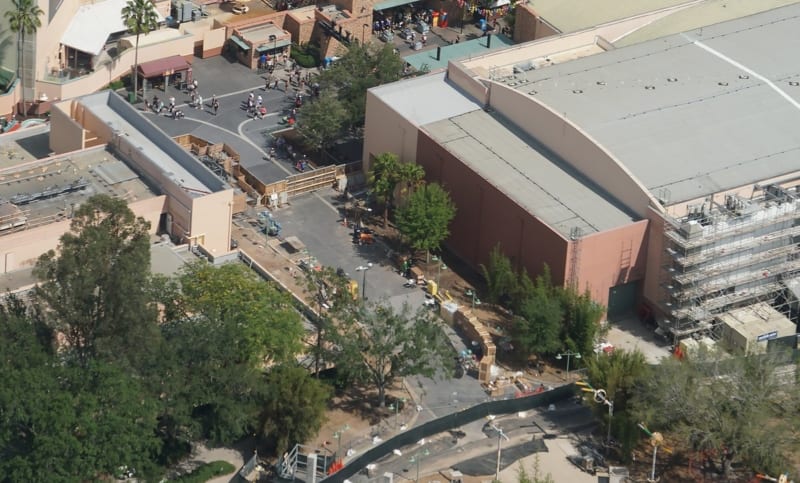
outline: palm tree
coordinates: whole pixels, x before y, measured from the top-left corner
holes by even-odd
[[[158,25],[158,16],[154,6],[150,0],[128,0],[125,7],[121,10],[122,19],[129,30],[136,35],[135,56],[133,71],[133,86],[134,98],[138,98],[138,59],[139,39],[141,34],[147,35],[151,31],[157,29]]]
[[[22,96],[23,106],[25,106],[25,91],[24,81],[22,73],[23,59],[23,46],[26,35],[33,34],[41,27],[41,21],[39,17],[44,14],[43,10],[32,0],[12,0],[13,5],[13,9],[6,12],[5,15],[9,22],[9,26],[11,31],[17,34],[18,55],[17,64],[17,76],[20,80],[20,85],[22,89]]]

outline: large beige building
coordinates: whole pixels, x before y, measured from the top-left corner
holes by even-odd
[[[161,131],[119,96],[108,91],[54,104],[49,138],[49,156],[39,159],[11,150],[4,153],[7,158],[0,176],[0,275],[32,268],[40,254],[56,247],[60,236],[68,230],[72,211],[93,194],[103,193],[126,200],[133,212],[150,222],[151,234],[168,235],[175,242],[194,246],[210,258],[224,258],[231,253],[231,219],[234,209],[234,190],[186,150]],[[43,142],[38,139],[24,144]]]
[[[791,127],[800,123],[800,75],[793,54],[800,46],[800,5],[796,4],[736,20],[582,57],[583,52],[604,48],[580,32],[521,45],[479,58],[450,63],[447,70],[400,85],[381,86],[368,92],[364,161],[387,150],[425,166],[429,179],[444,182],[460,207],[447,244],[475,266],[487,261],[489,248],[498,242],[518,265],[536,273],[546,261],[557,281],[588,289],[596,300],[608,305],[610,314],[637,306],[642,317],[651,317],[677,337],[712,328],[720,313],[765,301],[786,312],[786,285],[800,273],[798,190],[800,183],[800,131]]]

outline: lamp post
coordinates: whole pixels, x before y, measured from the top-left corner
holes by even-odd
[[[592,393],[594,402],[601,404],[605,404],[608,408],[608,426],[606,444],[606,454],[608,454],[610,446],[612,421],[614,405],[614,402],[607,398],[607,394],[605,389],[595,389],[586,381],[579,381],[575,384],[580,387],[583,392]]]
[[[419,482],[420,465],[423,458],[429,456],[430,452],[426,448],[410,458],[408,462],[416,463],[416,477],[415,482]]]
[[[438,262],[437,273],[436,283],[437,287],[440,287],[440,279],[441,271],[443,270],[447,270],[448,268],[447,266],[443,264],[441,257],[434,255],[432,258],[433,260]]]
[[[406,400],[405,398],[399,398],[397,401],[389,405],[389,409],[394,411],[395,419],[395,428],[399,427],[398,426],[398,413],[400,408],[400,404],[405,404]]]
[[[498,441],[496,462],[496,466],[495,481],[500,481],[499,477],[501,462],[501,444],[503,439],[509,439],[505,434],[502,429],[491,423],[490,427],[495,430],[498,434]]]
[[[581,354],[576,352],[568,351],[562,353],[558,353],[555,358],[558,360],[562,360],[563,356],[567,358],[566,371],[566,377],[569,381],[570,363],[570,358],[573,357],[576,359],[581,359]]]
[[[474,310],[475,306],[477,305],[481,305],[481,303],[480,299],[478,299],[476,292],[472,289],[468,289],[464,292],[466,296],[471,297],[472,309]]]
[[[272,34],[270,35],[269,36],[269,40],[273,42],[273,46],[272,53],[273,57],[275,55],[276,47],[277,36],[273,34]]]
[[[346,425],[344,426],[334,433],[334,436],[337,441],[337,450],[336,454],[337,458],[340,457],[341,443],[341,439],[345,431],[349,430],[349,427],[350,426]]]
[[[362,299],[367,301],[366,292],[366,274],[369,269],[374,265],[370,262],[365,267],[364,265],[356,267],[356,270],[362,272]]]
[[[368,29],[369,25],[370,24],[363,24],[362,27],[362,37],[361,42],[362,40],[362,46],[365,42],[365,32],[367,27]]]

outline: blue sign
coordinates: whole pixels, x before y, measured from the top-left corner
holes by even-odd
[[[758,336],[757,339],[758,342],[775,339],[779,336],[777,331],[771,331],[773,332],[766,333]]]

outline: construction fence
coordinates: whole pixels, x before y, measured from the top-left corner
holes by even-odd
[[[327,483],[342,483],[366,468],[368,464],[373,463],[392,453],[397,449],[414,444],[423,439],[445,431],[452,430],[474,421],[485,418],[490,415],[496,415],[511,414],[549,405],[573,396],[576,390],[574,383],[552,389],[538,394],[520,398],[492,401],[479,404],[466,409],[428,422],[408,430],[367,451],[350,462],[339,471],[321,480]]]

